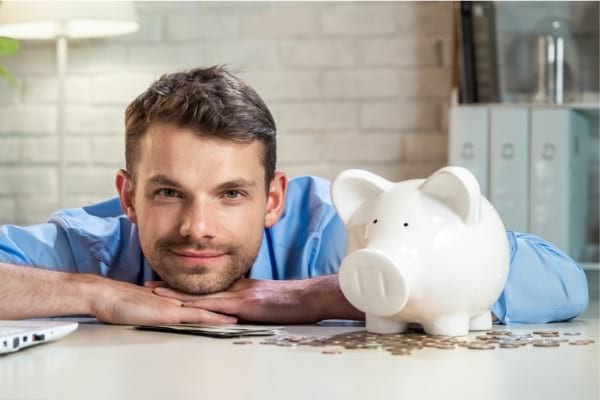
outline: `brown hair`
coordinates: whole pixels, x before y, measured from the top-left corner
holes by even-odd
[[[263,142],[263,161],[267,189],[275,173],[276,163],[276,128],[274,120],[267,106],[256,92],[252,88],[230,73],[222,66],[213,66],[206,68],[197,68],[186,71],[163,75],[129,105],[125,114],[126,136],[126,167],[135,183],[135,171],[140,151],[140,142],[150,126],[155,123],[167,123],[194,130],[198,135],[221,138],[241,142],[251,142],[258,139]]]

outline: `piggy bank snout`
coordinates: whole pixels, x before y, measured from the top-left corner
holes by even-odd
[[[384,317],[399,313],[407,303],[409,296],[409,289],[404,275],[391,259],[381,251],[370,249],[361,249],[351,253],[343,260],[339,273],[340,286],[344,295],[353,306],[364,312]]]

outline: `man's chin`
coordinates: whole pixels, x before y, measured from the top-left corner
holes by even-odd
[[[176,276],[166,276],[161,278],[167,283],[167,285],[171,288],[184,293],[196,295],[203,295],[212,294],[227,290],[239,277],[225,277],[227,278],[211,276],[211,273],[198,274],[191,273],[187,273]]]

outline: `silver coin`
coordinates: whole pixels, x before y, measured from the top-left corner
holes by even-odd
[[[491,350],[495,349],[495,346],[493,344],[481,343],[472,343],[467,347],[468,349],[481,350]]]
[[[537,341],[533,343],[533,346],[538,347],[559,347],[560,345],[558,342],[554,341]]]
[[[499,347],[502,348],[511,348],[511,349],[515,348],[519,348],[520,346],[518,344],[508,343],[500,343]]]

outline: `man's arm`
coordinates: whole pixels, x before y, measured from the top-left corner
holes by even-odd
[[[364,314],[352,306],[343,295],[339,286],[337,273],[316,278],[296,280],[267,280],[241,279],[237,281],[226,291],[209,295],[190,295],[172,290],[165,287],[155,287],[154,292],[160,296],[181,301],[184,307],[196,307],[219,313],[234,315],[244,320],[274,323],[314,323],[324,319],[345,319],[364,320]]]
[[[577,316],[584,312],[588,304],[588,290],[586,276],[581,267],[567,255],[554,246],[543,239],[534,235],[509,231],[507,233],[511,250],[509,275],[504,289],[497,302],[492,306],[492,310],[503,323],[543,323],[568,320]]]
[[[129,324],[158,323],[196,323],[200,322],[213,323],[236,323],[236,318],[219,315],[206,310],[182,307],[181,301],[162,298],[153,294],[151,289],[88,274],[68,273],[0,263],[0,319],[18,319],[86,314],[93,315],[103,322]]]

